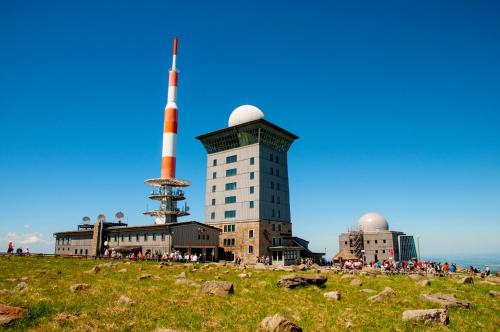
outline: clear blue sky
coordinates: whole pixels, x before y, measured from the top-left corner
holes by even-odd
[[[289,152],[289,170],[294,233],[311,241],[312,249],[327,250],[329,257],[337,250],[338,234],[354,224],[363,213],[374,210],[387,217],[391,228],[420,236],[423,254],[500,252],[500,3],[496,1],[363,1],[323,2],[267,1],[190,2],[180,1],[3,1],[0,7],[0,249],[4,251],[8,238],[34,250],[52,251],[52,232],[73,229],[85,214],[94,218],[101,212],[111,218],[116,211],[124,211],[130,224],[146,224],[153,221],[144,215],[149,189],[142,181],[159,175],[163,116],[172,38],[179,35],[179,104],[178,177],[193,181],[188,193],[193,219],[203,221],[206,152],[194,136],[225,127],[231,110],[241,104],[252,103],[263,110],[267,119],[300,136]]]

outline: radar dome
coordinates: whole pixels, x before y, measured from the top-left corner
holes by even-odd
[[[374,212],[370,212],[363,215],[358,221],[358,230],[365,232],[374,232],[386,230],[389,230],[389,226],[387,220],[381,215]]]
[[[232,111],[228,121],[228,127],[230,127],[257,120],[264,118],[264,113],[258,108],[252,105],[241,105]]]

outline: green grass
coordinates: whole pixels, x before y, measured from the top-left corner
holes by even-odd
[[[353,324],[351,331],[372,331],[376,330],[401,331],[498,331],[500,324],[499,300],[488,295],[489,290],[499,287],[478,283],[463,286],[450,278],[433,279],[431,287],[422,288],[406,276],[394,276],[383,278],[362,276],[363,286],[359,288],[351,286],[349,279],[341,279],[340,275],[328,274],[328,280],[323,288],[311,287],[290,290],[276,287],[276,281],[288,272],[249,270],[253,275],[248,280],[237,277],[241,270],[228,266],[220,266],[194,270],[181,264],[160,268],[156,262],[139,262],[129,265],[119,262],[116,269],[104,268],[97,274],[85,273],[103,260],[35,257],[0,257],[0,289],[13,290],[17,283],[5,279],[27,277],[28,290],[22,293],[14,291],[0,296],[0,303],[24,307],[29,310],[28,316],[0,329],[12,331],[65,331],[69,330],[112,331],[153,331],[159,327],[176,329],[180,331],[256,331],[262,319],[269,315],[279,313],[284,315],[307,331],[336,331],[345,329],[347,320],[351,320]],[[450,324],[446,326],[402,322],[401,317],[404,310],[413,309],[436,308],[433,304],[421,301],[419,297],[422,292],[435,292],[454,293],[457,297],[471,301],[472,309],[454,308],[450,310]],[[234,283],[235,294],[226,298],[198,295],[196,288],[186,285],[175,285],[176,275],[185,270],[189,279],[199,282],[220,278]],[[380,291],[388,285],[396,291],[396,296],[379,303],[371,303],[367,298],[373,294],[361,292],[360,288],[368,288]],[[71,293],[69,287],[76,283],[88,283],[92,288],[79,293]],[[342,292],[341,301],[326,300],[322,293],[333,290]],[[133,306],[118,305],[115,300],[123,294],[138,302]],[[57,322],[53,317],[59,313],[77,314],[77,319]],[[160,280],[137,280],[142,273],[158,276]],[[128,268],[128,273],[118,273],[120,268]]]

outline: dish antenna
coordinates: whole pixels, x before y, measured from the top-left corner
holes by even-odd
[[[105,222],[106,218],[104,214],[99,214],[97,218],[97,220],[101,222]]]
[[[91,219],[87,216],[84,216],[82,219],[82,224],[87,225],[88,225]]]
[[[123,212],[120,211],[116,213],[115,216],[115,220],[120,223],[122,222],[125,216]]]

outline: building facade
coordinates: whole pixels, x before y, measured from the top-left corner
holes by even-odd
[[[96,256],[103,255],[106,250],[127,253],[167,253],[178,251],[182,253],[192,253],[201,254],[208,260],[218,260],[219,229],[214,227],[193,221],[146,225],[140,226],[128,226],[122,223],[109,223],[102,221],[98,221],[94,224],[81,227],[77,230],[55,233],[55,254],[67,256]]]
[[[243,105],[234,110],[229,120],[230,127],[196,137],[203,143],[207,152],[205,214],[206,223],[221,230],[220,242],[221,254],[229,260],[237,256],[249,263],[255,263],[258,257],[271,256],[275,262],[300,258],[298,247],[293,245],[290,208],[287,152],[297,136],[263,119],[263,113],[252,105]]]
[[[401,261],[406,261],[417,258],[417,253],[413,237],[402,232],[389,230],[389,225],[384,217],[376,213],[367,213],[360,218],[356,229],[348,231],[339,235],[339,252],[346,250],[361,260],[366,264],[373,262],[388,260]]]

